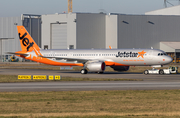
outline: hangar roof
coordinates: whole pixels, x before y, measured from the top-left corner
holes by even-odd
[[[180,5],[176,5],[178,6],[174,6],[170,7],[157,10],[146,12],[145,15],[180,15]]]
[[[160,49],[166,52],[180,52],[180,42],[160,42]]]

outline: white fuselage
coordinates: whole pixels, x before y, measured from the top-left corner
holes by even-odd
[[[82,49],[84,50],[78,49],[72,49],[74,50],[68,49],[70,50],[40,50],[40,52],[43,56],[48,58],[54,61],[58,62],[75,63],[79,63],[79,60],[84,59],[82,60],[95,61],[101,61],[105,62],[105,61],[118,63],[121,64],[132,66],[138,66],[157,65],[163,65],[172,62],[172,58],[170,56],[166,55],[164,51],[153,49],[88,49]],[[34,55],[36,54],[33,52],[29,52],[29,54]],[[68,61],[65,59],[73,59],[72,61]]]

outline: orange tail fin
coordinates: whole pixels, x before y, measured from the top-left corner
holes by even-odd
[[[40,50],[39,46],[38,46],[30,35],[27,31],[24,26],[17,26],[18,34],[19,34],[19,38],[21,46],[22,51],[28,51],[26,52],[30,51],[34,50],[34,49],[38,51]]]

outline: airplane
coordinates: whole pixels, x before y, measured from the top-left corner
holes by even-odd
[[[27,31],[24,26],[17,26],[18,33],[22,51],[15,52],[9,52],[9,54],[14,54],[17,56],[30,60],[41,63],[57,66],[80,66],[84,68],[80,71],[82,75],[88,73],[87,69],[91,72],[103,73],[105,71],[106,67],[106,66],[110,66],[112,68],[116,71],[127,71],[129,68],[129,66],[154,66],[167,64],[172,62],[172,58],[165,53],[164,51],[156,49],[42,49],[38,46],[30,35]]]

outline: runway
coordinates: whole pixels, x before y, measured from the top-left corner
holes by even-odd
[[[0,69],[0,74],[4,75],[8,74],[13,75],[20,75],[24,74],[37,75],[61,75],[61,77],[76,77],[97,78],[115,78],[136,79],[143,79],[143,81],[93,81],[89,82],[89,81],[64,82],[60,81],[50,82],[39,82],[19,83],[0,83],[0,91],[79,91],[100,90],[154,90],[175,89],[180,89],[180,74],[162,75],[145,75],[141,73],[137,73],[119,72],[106,72],[103,74],[90,73],[83,75],[78,72],[80,71],[68,71],[52,70],[48,70],[28,69]]]
[[[180,82],[152,82],[142,81],[134,82],[116,81],[111,82],[113,81],[108,82],[102,81],[101,81],[96,82],[38,82],[20,83],[0,83],[0,90],[1,92],[8,91],[14,92],[12,91],[82,91],[99,90],[156,90],[175,89],[180,89]]]

